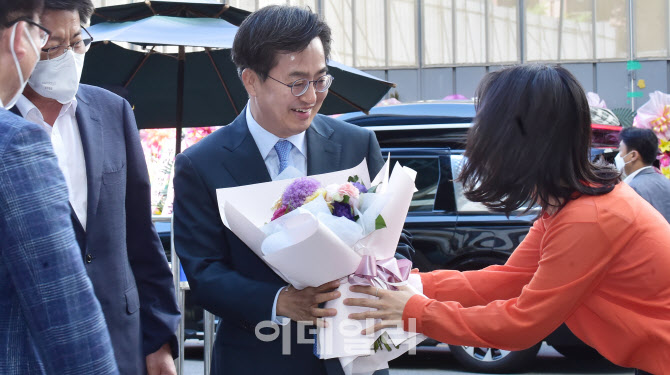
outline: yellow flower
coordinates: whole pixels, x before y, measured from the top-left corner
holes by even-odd
[[[670,167],[662,167],[661,170],[663,174],[666,178],[670,179]]]
[[[660,145],[660,151],[664,153],[666,152],[670,152],[670,140],[661,140]]]
[[[326,190],[322,188],[318,188],[311,196],[309,196],[305,199],[304,204],[306,204],[312,201],[318,197],[321,196],[323,196],[325,200],[325,198]]]
[[[272,207],[271,209],[274,211],[275,211],[281,207],[282,203],[282,198],[280,197],[275,203]]]

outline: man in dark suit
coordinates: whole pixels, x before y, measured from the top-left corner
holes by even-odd
[[[670,196],[670,181],[653,166],[658,154],[658,138],[651,129],[627,128],[620,133],[620,151],[616,158],[618,167],[626,176],[624,181],[663,215],[666,220],[670,223],[670,200],[666,197]]]
[[[221,318],[212,355],[212,374],[332,374],[343,373],[338,360],[321,361],[313,353],[313,333],[300,330],[297,321],[316,323],[318,318],[337,314],[335,310],[320,308],[321,304],[339,297],[338,281],[300,290],[288,286],[237,237],[223,225],[218,211],[216,189],[259,183],[282,178],[283,169],[290,168],[299,175],[313,175],[355,167],[365,158],[372,177],[382,168],[383,161],[375,135],[368,130],[317,114],[333,78],[326,73],[330,48],[330,29],[317,15],[303,8],[283,6],[270,6],[253,13],[240,26],[233,45],[232,54],[250,99],[243,112],[231,124],[220,129],[179,155],[176,160],[174,218],[175,246],[196,299],[205,308]],[[411,259],[411,246],[402,244],[398,251]],[[273,328],[261,328],[258,323],[275,322]]]
[[[6,110],[13,107],[36,63],[39,59],[39,50],[49,39],[49,30],[39,24],[42,0],[0,0],[0,347],[5,348],[0,355],[0,374],[118,374],[109,335],[101,309],[79,257],[79,251],[71,225],[66,185],[47,135],[38,125],[26,121]]]
[[[41,57],[17,106],[24,118],[40,125],[49,134],[68,186],[72,220],[84,263],[105,316],[121,374],[175,374],[173,355],[178,349],[175,333],[179,318],[171,272],[161,244],[151,220],[149,179],[137,128],[131,108],[125,100],[103,89],[79,84],[84,55],[91,40],[81,23],[87,21],[94,8],[90,0],[46,0],[42,20],[53,36],[41,52]]]

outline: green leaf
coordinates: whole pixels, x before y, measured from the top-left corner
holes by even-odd
[[[358,216],[360,215],[356,215],[353,217],[353,221],[358,221],[360,217]]]
[[[343,198],[342,203],[346,204],[350,203],[349,202],[350,197],[348,195],[344,195]]]
[[[359,177],[356,175],[352,176],[350,176],[347,181],[350,182],[357,182],[359,181]]]
[[[377,185],[370,187],[367,192],[368,193],[375,193],[378,185]]]
[[[381,215],[378,215],[378,216],[375,221],[375,230],[386,228],[387,226],[384,219]]]

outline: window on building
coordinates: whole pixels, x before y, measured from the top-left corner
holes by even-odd
[[[595,5],[595,34],[596,59],[627,59],[629,52],[629,39],[628,10],[627,0],[596,0]]]
[[[423,32],[422,36],[423,40],[423,63],[428,66],[435,65],[450,64],[454,62],[453,53],[453,26],[452,1],[436,0],[423,0],[423,7],[422,11],[423,19]]]
[[[456,54],[456,63],[486,63],[487,59],[486,52],[486,0],[456,0],[456,27],[455,32]]]
[[[256,9],[256,0],[226,0],[226,3],[231,6],[249,11],[255,11]]]
[[[417,7],[416,0],[388,0],[388,7],[389,16],[387,37],[389,38],[389,66],[393,67],[400,66],[415,66],[417,63],[417,51],[416,47],[417,35],[416,15]]]
[[[635,54],[635,58],[661,57],[666,57],[669,55],[668,50],[668,7],[669,5],[667,0],[644,0],[644,1],[634,1]]]
[[[269,5],[287,5],[287,0],[256,0],[256,9],[259,9]]]
[[[290,0],[287,2],[291,5],[298,6],[304,6],[309,7],[313,12],[317,12],[320,10],[318,9],[317,8],[317,4],[316,0]]]
[[[561,34],[561,49],[560,60],[591,60],[594,58],[593,35],[593,4],[592,0],[564,0],[562,25]]]
[[[488,61],[492,63],[500,63],[519,62],[518,51],[518,31],[519,27],[518,22],[518,5],[517,0],[499,0],[497,1],[489,1],[488,22],[489,26],[488,35],[488,48],[489,54]]]
[[[358,67],[367,68],[384,67],[387,65],[386,60],[386,35],[385,31],[386,27],[385,0],[367,0],[354,2],[354,23],[355,53],[354,64]]]
[[[323,11],[326,21],[331,28],[332,35],[331,54],[331,58],[336,61],[349,65],[353,65],[353,28],[352,5],[352,0],[326,0]]]
[[[527,0],[525,3],[525,53],[527,61],[553,61],[558,60],[558,50],[560,14],[561,13],[560,0]]]

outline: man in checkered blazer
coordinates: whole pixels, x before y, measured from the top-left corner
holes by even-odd
[[[102,312],[84,268],[71,224],[67,188],[48,137],[38,125],[30,123],[6,110],[13,105],[39,58],[39,49],[48,38],[48,31],[38,24],[42,0],[0,0],[0,349],[0,374],[118,374],[108,331]]]

